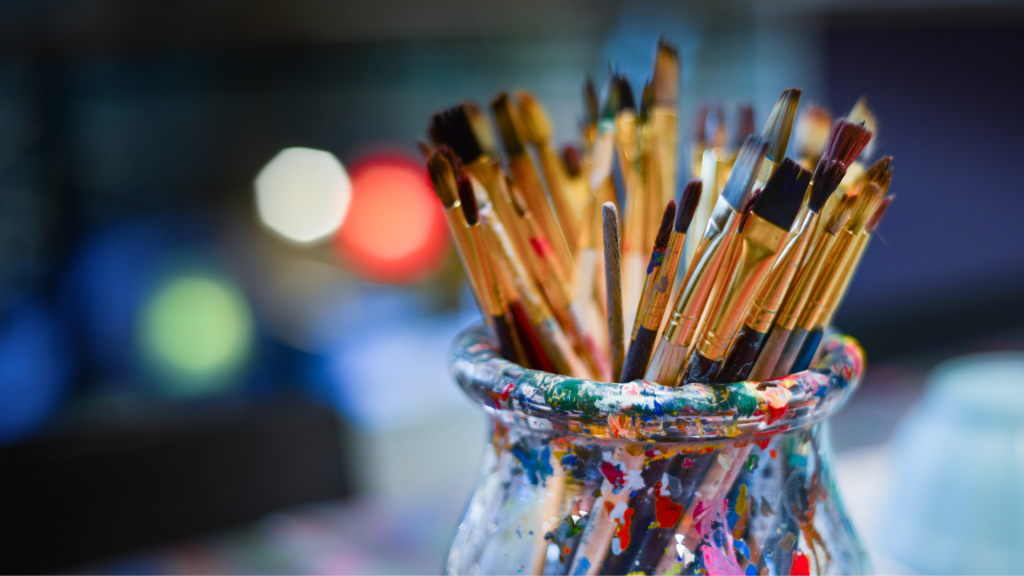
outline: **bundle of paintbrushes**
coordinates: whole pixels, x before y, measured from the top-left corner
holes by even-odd
[[[676,49],[662,39],[657,47],[652,78],[644,87],[638,104],[626,78],[611,73],[602,100],[589,80],[585,88],[585,113],[580,146],[555,151],[550,122],[541,104],[526,92],[499,95],[490,103],[490,115],[468,102],[435,114],[429,127],[430,144],[422,144],[435,190],[443,204],[471,288],[505,358],[533,368],[595,380],[625,382],[640,378],[668,386],[770,379],[808,368],[889,200],[890,158],[884,158],[865,168],[875,121],[863,100],[846,117],[835,120],[813,105],[797,117],[800,89],[785,89],[760,133],[756,135],[752,109],[742,108],[728,138],[722,112],[713,106],[701,109],[689,155],[689,172],[696,176],[677,193],[677,144],[680,66]],[[785,157],[796,119],[796,160]]]

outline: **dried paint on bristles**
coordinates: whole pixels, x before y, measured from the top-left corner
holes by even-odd
[[[676,202],[670,199],[663,214],[663,218],[658,230],[654,246],[654,250],[664,250],[667,246],[671,234],[676,213]]]
[[[837,234],[842,228],[850,216],[851,212],[856,200],[855,196],[845,196],[837,203],[832,211],[825,220],[824,231],[831,235]]]
[[[874,154],[877,138],[877,121],[875,116],[868,106],[867,97],[861,96],[851,110],[847,117],[850,122],[857,124],[862,124],[876,136],[865,147],[862,152],[865,159],[871,158]]]
[[[821,161],[826,161],[838,160],[848,167],[853,163],[872,137],[872,133],[866,126],[853,123],[844,118],[836,121],[833,125],[832,130]]]
[[[755,214],[784,230],[789,230],[800,210],[811,176],[809,171],[801,167],[789,158],[785,158],[765,184],[759,197],[753,208]]]
[[[768,139],[769,147],[765,157],[776,163],[780,163],[785,156],[801,93],[801,89],[791,88],[784,91],[774,107],[762,132],[762,136]]]
[[[752,106],[745,104],[738,107],[737,121],[728,148],[735,149],[741,146],[745,141],[747,137],[755,133],[755,129],[754,114]]]
[[[808,202],[808,209],[815,213],[820,213],[822,208],[846,175],[847,166],[838,160],[833,160],[826,166],[824,156],[816,167],[812,181],[811,192]]]
[[[432,139],[439,144],[443,144],[451,148],[465,164],[471,164],[483,155],[483,150],[473,130],[465,109],[461,106],[455,106],[434,115],[429,131]]]
[[[441,148],[431,153],[427,163],[428,171],[435,193],[446,208],[453,207],[458,200],[457,186],[454,169],[448,158],[449,149]]]
[[[479,211],[471,179],[466,173],[461,173],[457,180],[458,194],[467,223],[472,226],[479,221]]]
[[[722,191],[721,195],[735,211],[741,212],[746,205],[753,184],[758,173],[768,145],[768,141],[759,136],[750,135],[746,140],[737,157],[730,175]]]
[[[674,231],[678,233],[685,233],[689,227],[700,199],[702,192],[702,181],[698,179],[694,179],[687,183],[681,196],[680,201],[677,207],[674,225]]]
[[[582,177],[582,162],[579,150],[575,147],[571,145],[567,145],[563,147],[561,156],[568,175],[573,178]]]
[[[519,91],[516,95],[525,138],[531,143],[538,147],[544,145],[552,139],[553,131],[549,117],[541,104],[529,93],[525,91]]]
[[[869,232],[873,232],[877,227],[890,203],[895,198],[895,194],[885,197],[866,224],[865,229]]]
[[[500,136],[507,155],[511,157],[516,157],[526,153],[525,147],[522,138],[522,130],[517,111],[512,105],[507,93],[502,92],[492,101],[491,105]]]
[[[669,42],[665,37],[661,37],[658,42],[655,60],[653,80],[652,84],[654,105],[675,108],[678,97],[680,78],[680,62],[677,47]]]
[[[877,184],[883,192],[887,191],[891,182],[892,168],[891,164],[892,160],[892,156],[885,156],[874,163],[865,173],[863,177],[863,182],[873,182]]]
[[[800,157],[809,158],[815,161],[821,156],[827,143],[831,128],[832,119],[829,113],[816,105],[812,104],[799,115],[796,123],[795,132],[797,152]]]

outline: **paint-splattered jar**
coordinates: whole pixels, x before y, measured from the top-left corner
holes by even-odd
[[[582,380],[526,369],[499,357],[484,328],[476,327],[461,334],[454,344],[451,360],[453,374],[466,393],[484,406],[491,420],[491,447],[485,452],[478,482],[458,530],[448,559],[447,571],[462,574],[624,574],[628,573],[791,574],[853,574],[870,572],[870,563],[846,515],[831,477],[826,419],[852,394],[864,367],[863,351],[851,337],[836,337],[826,341],[822,358],[812,370],[764,383],[747,382],[715,387],[693,383],[674,389],[644,382],[612,384]]]

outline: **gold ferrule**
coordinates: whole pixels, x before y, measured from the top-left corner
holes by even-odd
[[[723,198],[719,198],[713,210],[706,229],[694,255],[693,260],[680,289],[677,294],[670,322],[665,331],[664,338],[674,344],[689,347],[717,274],[728,245],[722,241],[732,234],[741,218]]]
[[[798,326],[806,330],[812,330],[818,323],[823,316],[827,302],[838,284],[840,272],[852,256],[856,246],[858,234],[848,229],[844,229],[838,233],[809,298],[799,318]]]
[[[811,233],[816,227],[818,214],[808,211],[797,232],[789,237],[786,244],[768,273],[751,305],[745,324],[753,330],[760,333],[767,333],[802,260],[810,241]]]
[[[705,358],[715,361],[723,359],[743,317],[747,304],[753,296],[789,231],[781,228],[755,214],[751,214],[743,231],[736,262],[728,284],[719,300],[723,303],[709,322],[706,334],[698,346],[698,350]]]
[[[818,324],[820,326],[828,326],[831,322],[832,318],[842,301],[850,282],[869,243],[870,237],[870,232],[862,231],[854,245],[853,250],[853,255],[846,262],[840,272],[840,277],[837,282],[837,286],[831,293],[825,306],[825,310]]]
[[[818,240],[817,244],[813,246],[806,261],[799,271],[796,282],[787,295],[782,308],[777,318],[776,323],[786,329],[792,331],[795,327],[816,281],[825,262],[825,258],[836,236],[823,231]]]
[[[635,338],[640,326],[656,332],[660,327],[672,288],[686,235],[673,231],[665,250],[661,265],[654,270],[647,277],[640,306],[640,311],[634,324],[633,337]]]
[[[637,124],[637,117],[634,111],[626,110],[616,114],[614,121],[615,144],[624,160],[631,165],[622,169],[632,168],[631,164],[636,161],[639,151],[636,126]]]

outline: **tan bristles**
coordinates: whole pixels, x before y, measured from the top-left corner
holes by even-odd
[[[543,108],[532,95],[524,91],[519,91],[516,96],[519,108],[520,118],[522,122],[523,134],[527,141],[538,147],[547,144],[551,140],[553,132],[549,118]]]
[[[462,107],[465,112],[472,131],[480,147],[486,155],[492,158],[496,158],[496,144],[493,132],[486,116],[474,102],[467,101],[462,104]]]
[[[830,114],[823,109],[815,105],[811,105],[800,114],[797,120],[795,129],[797,150],[800,157],[809,159],[816,162],[823,152],[829,137],[832,121]]]
[[[880,221],[892,200],[895,198],[895,195],[891,195],[883,199],[883,200],[868,221],[865,228],[868,232],[873,232],[877,227]]]
[[[853,233],[859,233],[864,227],[869,219],[873,214],[884,194],[880,187],[876,184],[872,182],[867,182],[860,190],[858,194],[855,198],[855,203],[845,227]]]
[[[658,45],[655,61],[653,82],[652,83],[654,104],[658,106],[675,107],[677,102],[680,73],[678,49],[664,38],[660,38]]]
[[[525,154],[525,149],[522,140],[521,123],[518,117],[518,111],[513,107],[507,94],[501,93],[492,103],[492,108],[497,126],[503,142],[506,153],[511,157]]]
[[[850,216],[850,214],[856,200],[855,196],[848,196],[841,199],[829,215],[825,223],[824,229],[828,234],[833,235],[839,232]]]
[[[443,148],[432,153],[428,160],[428,171],[435,192],[446,208],[452,207],[458,199],[456,181],[453,168]]]
[[[865,173],[863,177],[864,182],[873,182],[879,186],[883,193],[888,190],[890,184],[892,172],[891,164],[892,160],[892,156],[885,156],[874,163]]]

